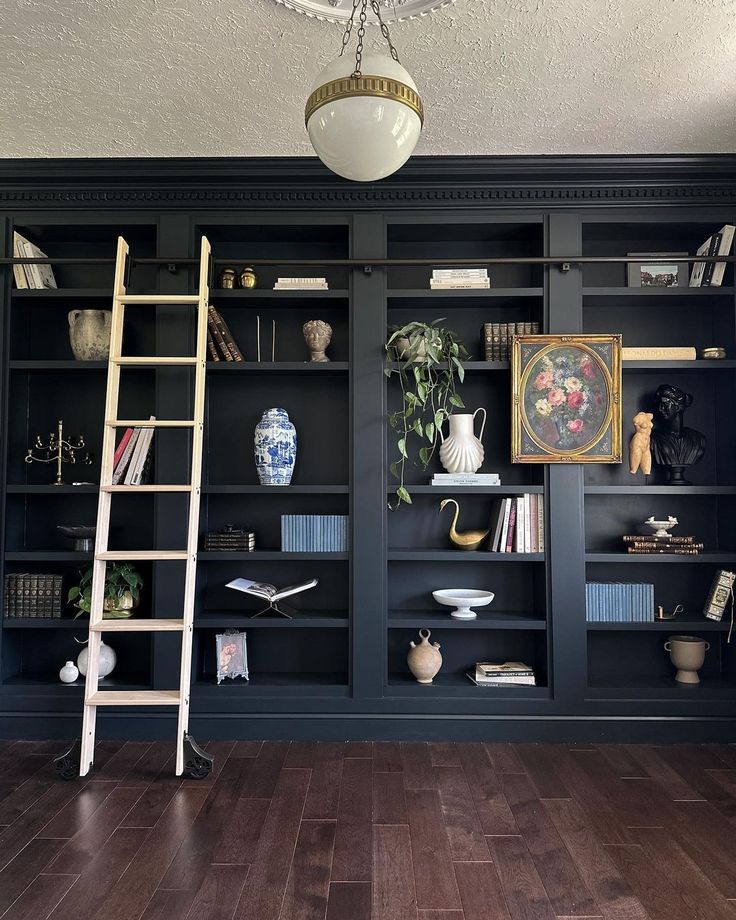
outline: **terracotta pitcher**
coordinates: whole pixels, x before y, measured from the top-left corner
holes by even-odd
[[[70,311],[68,315],[70,342],[75,359],[79,361],[94,361],[107,360],[109,356],[112,312],[108,310],[77,309]]]
[[[454,414],[449,417],[449,433],[446,438],[440,429],[441,444],[439,452],[439,457],[443,466],[448,473],[474,473],[481,467],[484,457],[484,449],[481,441],[486,421],[486,409],[480,406],[473,414]],[[474,433],[474,423],[475,417],[479,412],[483,412],[483,419],[478,438]]]
[[[440,645],[436,642],[429,644],[431,633],[429,629],[420,629],[419,634],[421,640],[420,644],[410,641],[410,650],[407,656],[407,662],[409,669],[418,682],[424,684],[431,684],[442,665],[442,657],[439,651]]]

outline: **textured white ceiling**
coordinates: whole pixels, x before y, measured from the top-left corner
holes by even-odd
[[[266,0],[0,0],[0,157],[91,156],[192,156],[309,155],[311,151],[303,124],[303,102],[313,78],[339,49],[341,27],[307,18]],[[397,24],[391,29],[401,57],[422,92],[428,118],[417,154],[658,153],[736,151],[736,0],[457,0],[457,4],[416,21]]]

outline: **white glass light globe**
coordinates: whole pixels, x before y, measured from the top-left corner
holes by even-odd
[[[414,81],[404,67],[387,55],[365,54],[362,59],[361,70],[362,76],[357,84],[347,82],[355,66],[355,60],[346,54],[330,63],[321,73],[313,86],[306,110],[306,123],[311,142],[321,161],[331,170],[341,176],[356,181],[375,181],[396,172],[411,156],[422,130],[421,104]]]

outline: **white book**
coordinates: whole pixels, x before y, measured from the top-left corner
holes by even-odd
[[[128,467],[130,461],[138,439],[140,435],[141,429],[136,426],[113,472],[111,483],[114,485],[119,484],[120,480]]]
[[[499,473],[433,473],[433,480],[446,482],[450,481],[477,482],[485,482],[499,479]]]
[[[22,290],[30,287],[26,270],[28,266],[13,264],[13,274],[17,289]],[[23,248],[23,244],[24,238],[14,230],[13,239],[13,254],[15,258],[24,258],[25,254]]]
[[[460,270],[433,270],[432,277],[433,280],[462,280],[481,279],[485,280],[489,277],[486,269],[462,269]]]
[[[285,598],[312,588],[318,584],[318,579],[314,578],[304,582],[279,589],[268,583],[257,582],[243,578],[238,578],[226,584],[226,587],[252,595],[274,603]]]
[[[50,265],[27,265],[26,267],[29,278],[32,278],[34,282],[32,286],[38,289],[56,289],[57,285]],[[43,259],[48,256],[40,249],[25,238],[21,237],[23,250],[26,258],[32,258]]]
[[[538,552],[538,500],[539,496],[535,493],[529,495],[530,515],[530,552],[534,553]]]
[[[503,522],[499,552],[504,553],[506,552],[507,538],[512,499],[508,498],[504,500],[504,509]]]
[[[516,521],[514,539],[514,551],[520,553],[524,553],[524,505],[523,496],[520,496],[515,499],[516,503]]]
[[[305,284],[316,284],[327,283],[327,279],[323,277],[312,276],[308,277],[298,277],[277,277],[277,283],[285,283],[292,284],[296,283]]]
[[[136,472],[144,445],[146,431],[152,431],[152,429],[146,429],[141,426],[140,432],[136,440],[136,445],[126,472],[124,480],[124,485],[134,485],[133,478]],[[153,420],[152,416],[149,420]]]
[[[438,480],[433,478],[431,484],[435,486],[452,485],[477,486],[497,486],[501,484],[499,478],[491,478],[475,480],[456,478],[451,478]]]
[[[430,280],[430,289],[435,290],[447,290],[466,289],[470,290],[475,289],[490,289],[490,282],[454,281],[434,281]]]
[[[505,502],[502,498],[494,504],[495,520],[493,536],[490,545],[490,550],[493,552],[498,552],[501,534],[503,527],[504,512],[505,506]]]
[[[544,527],[544,499],[543,495],[539,495],[537,504],[538,508],[537,527],[538,525],[538,552],[543,553],[545,550]]]
[[[729,255],[733,242],[736,229],[735,225],[726,224],[720,229],[721,239],[717,254],[724,256]],[[711,286],[721,286],[725,272],[726,262],[720,262],[715,264],[710,285]]]
[[[689,287],[700,287],[708,263],[702,262],[694,262],[689,279]],[[711,244],[712,235],[696,250],[696,255],[708,255]]]
[[[531,520],[530,516],[531,512],[531,496],[528,492],[523,495],[524,513],[524,553],[531,553]]]
[[[139,439],[141,446],[140,454],[134,471],[133,472],[131,485],[139,485],[141,481],[144,468],[150,451],[154,430],[153,428],[143,428],[141,436]]]

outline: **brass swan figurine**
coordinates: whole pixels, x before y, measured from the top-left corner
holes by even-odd
[[[455,504],[455,512],[449,532],[450,541],[458,548],[464,550],[477,550],[490,533],[490,529],[484,530],[474,530],[459,532],[456,530],[459,514],[459,504],[455,499],[447,498],[441,501],[439,510],[440,512],[449,504]]]

